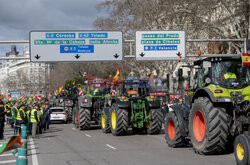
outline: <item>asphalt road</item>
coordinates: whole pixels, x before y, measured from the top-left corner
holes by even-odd
[[[156,135],[132,135],[116,137],[111,134],[103,134],[101,130],[96,127],[87,131],[82,131],[78,130],[71,124],[52,124],[50,130],[40,136],[40,139],[35,139],[36,150],[38,159],[38,164],[41,165],[232,165],[236,164],[232,153],[230,154],[211,156],[204,156],[196,154],[193,151],[191,147],[183,148],[171,148],[165,143],[164,134]]]

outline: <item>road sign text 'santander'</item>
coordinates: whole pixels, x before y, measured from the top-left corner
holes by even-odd
[[[183,31],[137,31],[136,34],[136,60],[140,61],[149,60],[178,60],[182,59],[181,60],[185,59],[185,32]]]
[[[123,39],[122,32],[118,31],[30,31],[30,42],[31,62],[57,62],[96,61],[121,61],[123,57]]]

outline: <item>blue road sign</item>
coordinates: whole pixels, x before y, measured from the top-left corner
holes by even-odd
[[[60,53],[94,53],[94,45],[60,45]]]
[[[177,45],[146,45],[148,46],[144,46],[144,51],[157,51],[172,50],[177,50]]]

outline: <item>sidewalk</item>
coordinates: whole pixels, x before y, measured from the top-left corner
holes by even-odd
[[[10,152],[4,152],[4,153],[0,155],[0,165],[4,164],[5,165],[16,165],[16,158],[11,152],[13,151],[8,151]],[[4,134],[4,140],[0,140],[0,147],[3,143],[8,142],[9,138],[14,135],[14,129],[12,129],[9,125],[5,125]],[[32,157],[31,150],[30,139],[28,139],[28,164],[31,165],[32,165]],[[33,146],[32,146],[33,148],[35,147]]]

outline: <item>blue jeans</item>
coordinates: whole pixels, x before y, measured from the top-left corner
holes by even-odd
[[[3,139],[4,137],[3,133],[4,135],[4,122],[1,121],[0,124],[0,139]]]

